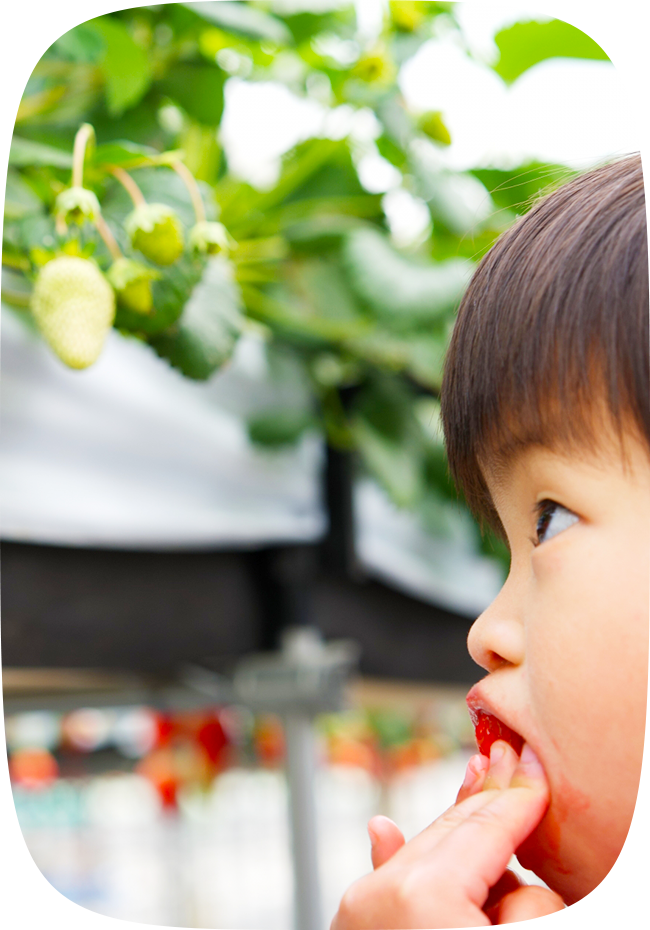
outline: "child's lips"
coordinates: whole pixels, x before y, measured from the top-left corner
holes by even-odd
[[[503,740],[510,744],[517,754],[520,755],[524,742],[522,736],[511,728],[485,707],[484,701],[479,697],[475,687],[470,690],[466,700],[471,720],[474,726],[477,745],[481,755],[489,757],[492,744],[497,740]]]

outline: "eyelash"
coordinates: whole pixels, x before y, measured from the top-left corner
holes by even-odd
[[[541,500],[536,506],[535,511],[537,515],[536,530],[536,539],[532,540],[535,547],[539,546],[545,539],[540,538],[541,534],[546,532],[551,519],[558,508],[566,510],[563,506],[549,499]]]

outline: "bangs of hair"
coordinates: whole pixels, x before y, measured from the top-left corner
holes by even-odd
[[[462,300],[446,360],[441,395],[442,417],[450,469],[475,515],[503,533],[482,473],[481,463],[500,467],[522,447],[537,445],[553,448],[598,447],[599,438],[608,426],[623,440],[624,430],[633,429],[650,450],[650,422],[648,328],[648,258],[644,190],[640,156],[631,156],[582,175],[543,199],[498,239],[479,265]]]

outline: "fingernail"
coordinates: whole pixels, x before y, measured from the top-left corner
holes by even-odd
[[[525,743],[521,755],[519,765],[527,774],[536,777],[542,776],[544,772],[543,768],[537,756],[529,744]]]
[[[490,766],[492,767],[500,763],[506,755],[506,746],[501,742],[497,741],[491,746],[490,753]]]
[[[471,757],[468,763],[462,787],[465,788],[470,788],[477,780],[482,770],[483,766],[481,761],[482,757],[478,754]]]

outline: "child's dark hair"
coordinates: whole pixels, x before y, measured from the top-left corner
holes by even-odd
[[[501,533],[501,528],[483,477],[482,463],[497,467],[526,445],[570,449],[579,445],[597,448],[600,429],[611,426],[622,441],[625,430],[633,429],[650,450],[650,418],[648,330],[648,257],[644,189],[640,156],[634,155],[585,173],[543,199],[498,239],[479,265],[462,300],[445,365],[441,397],[442,417],[451,472],[475,514]]]

